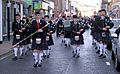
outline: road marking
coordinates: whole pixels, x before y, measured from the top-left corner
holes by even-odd
[[[111,65],[110,62],[106,62],[106,65],[109,66]]]
[[[67,74],[71,65],[72,61],[72,60],[71,58],[69,65],[68,63],[68,68],[67,66],[66,70],[64,74]]]
[[[10,54],[5,56],[1,58],[0,57],[0,61],[14,54],[12,53]]]

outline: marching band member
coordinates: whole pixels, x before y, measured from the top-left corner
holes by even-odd
[[[23,31],[23,34],[24,38],[25,38],[30,35],[30,29],[31,23],[30,23],[28,18],[24,17],[23,18],[23,25],[24,23],[23,27],[26,29]],[[30,43],[31,45],[30,40],[30,38],[29,38],[25,40],[24,43],[24,54],[27,55],[28,50],[31,48]]]
[[[27,19],[28,27],[27,34],[30,35],[30,29],[33,19],[33,17],[31,16]],[[30,51],[31,49],[31,45],[30,38],[26,41],[28,41],[28,46],[27,46]]]
[[[101,12],[99,17],[97,18],[96,18],[95,22],[96,20],[96,25],[98,36],[99,42],[100,52],[100,56],[99,57],[107,58],[106,57],[105,52],[107,48],[107,45],[110,40],[110,33],[109,28],[110,30],[113,26],[114,25],[108,16],[106,16],[107,12],[106,14],[106,10],[103,9],[99,11]]]
[[[48,27],[48,31],[46,35],[46,40],[48,45],[48,49],[44,50],[46,51],[45,54],[47,55],[45,55],[48,59],[50,55],[50,53],[51,47],[49,46],[54,45],[52,34],[55,32],[55,27],[53,23],[50,19],[48,15],[45,15],[45,19],[46,23],[49,23]]]
[[[83,34],[85,31],[83,25],[82,25],[79,23],[76,15],[73,15],[73,21],[71,23],[72,33],[71,40],[71,44],[74,50],[73,51],[73,57],[79,57],[80,55],[80,45],[85,43],[84,42]]]
[[[70,46],[70,41],[71,43],[70,39],[71,35],[71,21],[70,16],[66,16],[68,17],[63,21],[64,29],[64,41],[65,47]]]
[[[57,23],[56,36],[59,37],[62,33],[63,35],[64,27],[63,22],[63,18],[61,17],[60,17]]]
[[[13,46],[16,44],[23,39],[23,35],[22,37],[23,33],[23,30],[25,30],[22,26],[23,22],[24,21],[20,20],[20,15],[18,14],[14,15],[16,16],[16,19],[12,24],[13,38]],[[14,52],[14,56],[16,57],[12,58],[12,59],[16,61],[18,58],[18,53],[17,55],[19,49],[20,51],[20,59],[22,59],[23,49],[23,42],[19,44],[14,47],[13,48]]]
[[[42,60],[43,52],[44,44],[46,40],[45,39],[46,35],[45,35],[47,31],[47,28],[42,29],[40,29],[46,25],[45,21],[41,20],[40,19],[40,14],[41,13],[37,12],[36,11],[35,16],[36,19],[32,21],[31,28],[30,29],[31,33],[33,33],[37,31],[37,33],[32,36],[32,41],[31,39],[32,45],[32,47],[34,59],[34,67],[38,67],[36,66],[41,67],[42,65]]]

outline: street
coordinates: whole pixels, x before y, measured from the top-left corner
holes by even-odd
[[[84,35],[85,44],[81,47],[81,51],[80,58],[73,58],[72,55],[72,48],[68,47],[66,48],[60,43],[60,39],[59,39],[55,37],[54,38],[55,45],[51,47],[52,49],[51,51],[51,55],[49,59],[47,59],[43,60],[43,66],[41,67],[34,68],[33,65],[33,57],[31,52],[22,59],[20,59],[16,61],[12,61],[11,58],[13,57],[12,55],[4,59],[0,60],[0,74],[120,74],[120,72],[117,72],[114,67],[114,63],[108,57],[104,59],[102,59],[98,57],[100,55],[96,54],[96,52],[95,48],[92,44],[92,42],[91,37],[89,33],[91,31],[86,31]]]

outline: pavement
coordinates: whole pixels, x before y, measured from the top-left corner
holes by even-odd
[[[0,44],[0,57],[1,57],[11,52],[12,50],[12,41],[3,41],[3,44]]]
[[[61,42],[60,38],[56,38],[54,35],[54,39],[55,45],[50,48],[52,48],[50,58],[48,59],[43,60],[43,66],[41,67],[35,68],[34,69],[33,64],[34,59],[33,58],[31,50],[28,55],[24,56],[24,58],[22,59],[18,59],[17,61],[13,61],[10,59],[14,56],[12,55],[11,55],[1,60],[0,61],[0,74],[120,74],[120,72],[117,72],[114,67],[114,63],[110,60],[107,58],[101,58],[97,57],[100,55],[96,54],[96,52],[95,48],[92,44],[91,36],[89,35],[90,31],[86,31],[84,35],[85,44],[82,46],[81,47],[81,51],[80,58],[73,58],[72,55],[72,50],[74,50],[70,47],[65,48],[61,43],[60,40]]]

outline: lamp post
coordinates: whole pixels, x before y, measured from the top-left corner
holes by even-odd
[[[17,6],[16,1],[14,4],[14,22],[15,20],[16,10]]]
[[[2,0],[0,0],[0,11],[1,9],[0,14],[0,44],[2,44],[3,39],[2,35],[3,37],[2,32]]]
[[[10,8],[11,4],[10,1],[7,1],[7,38],[9,42],[10,40]]]

